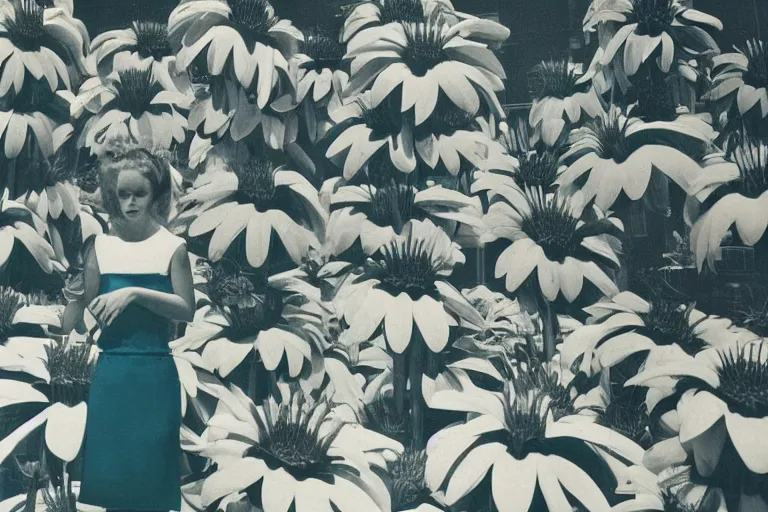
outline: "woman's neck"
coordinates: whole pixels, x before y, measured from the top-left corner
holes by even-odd
[[[144,240],[156,233],[161,227],[157,222],[151,220],[141,225],[133,225],[122,223],[118,221],[114,221],[112,224],[112,229],[119,238],[129,242],[136,242]]]

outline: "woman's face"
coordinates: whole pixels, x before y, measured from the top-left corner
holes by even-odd
[[[151,182],[138,171],[132,170],[124,170],[118,175],[117,186],[117,196],[120,206],[121,212],[126,220],[133,222],[140,222],[145,220],[149,216],[152,203],[152,187]]]

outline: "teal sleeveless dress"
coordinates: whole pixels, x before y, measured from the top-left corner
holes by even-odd
[[[79,502],[111,509],[170,510],[178,511],[181,507],[181,452],[180,437],[181,415],[181,387],[177,370],[168,345],[171,334],[171,321],[135,303],[131,303],[107,326],[102,329],[97,344],[102,350],[97,360],[87,403],[88,407],[82,456],[83,460]],[[97,235],[94,245],[101,275],[100,295],[125,287],[135,286],[173,293],[169,270],[172,254],[183,240],[162,227],[158,232],[141,242],[128,242],[114,236]]]

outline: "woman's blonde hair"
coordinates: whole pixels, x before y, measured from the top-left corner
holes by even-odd
[[[102,200],[102,206],[111,219],[118,219],[123,217],[117,194],[117,183],[120,172],[124,170],[132,170],[137,171],[150,182],[152,190],[152,202],[151,213],[157,222],[163,225],[167,224],[172,204],[172,198],[171,173],[166,153],[156,151],[151,151],[129,138],[112,138],[106,145],[98,161],[99,178]]]

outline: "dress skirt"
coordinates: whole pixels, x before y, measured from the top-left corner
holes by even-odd
[[[79,502],[109,508],[122,508],[152,510],[181,510],[180,481],[180,462],[182,455],[179,435],[181,422],[180,381],[173,358],[170,354],[136,353],[110,353],[106,351],[100,354],[95,368],[88,400],[87,420],[83,449],[83,470]]]

